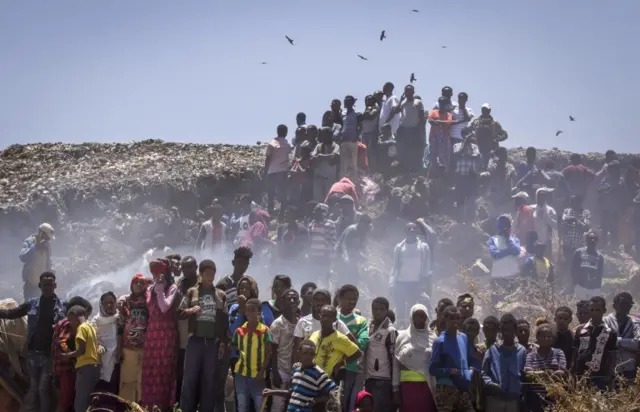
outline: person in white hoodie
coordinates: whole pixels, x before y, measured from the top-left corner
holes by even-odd
[[[423,293],[430,298],[432,293],[431,270],[431,260],[432,256],[428,244],[419,238],[420,233],[415,223],[411,222],[406,225],[405,231],[406,235],[404,240],[395,246],[394,253],[394,261],[389,280],[389,286],[393,293],[397,319],[408,324],[407,302],[417,302]]]
[[[99,313],[91,320],[91,324],[95,329],[98,342],[98,352],[100,356],[100,364],[101,368],[100,379],[96,387],[96,392],[118,393],[120,380],[119,362],[120,356],[120,345],[118,333],[117,314],[117,299],[114,293],[110,291],[103,294],[100,299],[99,308]]]
[[[553,231],[558,229],[557,220],[557,215],[555,209],[548,204],[549,198],[555,189],[543,187],[536,190],[536,205],[530,205],[531,210],[533,210],[534,224],[534,229],[537,233],[539,242],[545,245],[545,257],[550,257],[552,252],[552,246],[551,241]]]
[[[519,239],[511,235],[511,218],[507,215],[503,215],[497,218],[497,234],[489,238],[488,244],[493,263],[491,273],[493,294],[492,299],[494,306],[501,298],[510,293],[513,286],[513,281],[520,272],[519,263],[519,258],[524,254],[524,250],[520,245]]]

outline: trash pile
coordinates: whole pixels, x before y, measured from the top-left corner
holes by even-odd
[[[95,143],[73,144],[51,143],[11,146],[0,153],[0,255],[5,263],[0,271],[0,296],[19,296],[19,275],[21,267],[18,258],[21,243],[43,220],[55,226],[57,239],[53,246],[54,266],[70,280],[117,270],[137,259],[142,254],[141,241],[163,232],[173,244],[193,244],[200,223],[204,220],[202,212],[215,198],[231,199],[240,194],[249,193],[259,200],[264,190],[260,175],[264,162],[264,145],[251,146],[168,143],[158,140],[146,140],[141,142],[107,144]],[[461,227],[444,212],[428,216],[428,221],[441,236],[443,252],[452,258],[443,270],[447,272],[470,266],[475,260],[486,257],[486,234],[478,227]],[[388,218],[391,228],[398,217],[397,205],[411,200],[416,179],[404,175],[383,181],[373,177],[380,186],[376,199],[374,216]],[[375,265],[376,276],[386,276],[396,236],[384,236],[376,242],[382,260]],[[555,149],[538,151],[539,164],[553,159],[557,168],[566,167],[571,153]],[[601,154],[586,154],[583,159],[587,166],[599,170],[605,157]],[[525,148],[510,149],[510,160],[516,164],[524,159]],[[622,154],[620,158],[623,163],[631,156]],[[4,293],[8,288],[16,288],[15,293]]]

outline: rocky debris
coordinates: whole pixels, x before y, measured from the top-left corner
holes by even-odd
[[[53,143],[11,146],[0,153],[0,246],[0,257],[5,263],[0,271],[0,289],[4,292],[6,284],[17,285],[21,266],[17,257],[22,240],[32,233],[40,222],[47,221],[55,226],[57,238],[53,246],[54,266],[71,279],[116,271],[139,257],[143,251],[141,241],[163,232],[173,244],[192,244],[203,216],[202,212],[215,197],[230,200],[239,194],[250,193],[260,202],[264,187],[260,174],[264,160],[264,145],[248,146],[166,143],[158,139],[131,143],[103,144],[94,143],[76,144]],[[372,296],[385,292],[387,277],[394,245],[403,238],[403,227],[396,221],[416,198],[416,176],[399,176],[385,180],[380,174],[371,178],[380,187],[375,201],[368,205],[369,211],[376,220],[374,236],[377,240],[371,247],[376,259],[364,270],[371,279],[368,294]],[[440,236],[443,259],[436,275],[443,278],[472,266],[479,258],[486,264],[488,253],[486,245],[487,233],[478,225],[460,225],[451,217],[449,209],[430,213],[426,220]],[[635,264],[631,259],[608,255],[608,275],[613,276],[629,273]],[[571,153],[555,149],[538,151],[539,164],[554,160],[558,168],[566,166]],[[591,153],[584,155],[585,165],[597,170],[601,168],[605,156]],[[510,161],[516,164],[524,159],[525,148],[510,149]],[[633,156],[620,154],[621,161],[626,162]],[[8,295],[19,296],[18,289]],[[418,208],[423,204],[424,199],[418,199]],[[483,270],[476,270],[477,276],[482,276]]]

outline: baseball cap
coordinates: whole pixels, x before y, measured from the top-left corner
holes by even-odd
[[[55,232],[54,228],[49,224],[47,223],[42,223],[39,227],[39,231],[45,233],[50,240],[54,240],[55,238],[54,234]]]

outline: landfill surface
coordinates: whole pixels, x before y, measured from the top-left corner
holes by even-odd
[[[72,144],[50,143],[11,146],[0,153],[0,255],[4,264],[0,269],[0,296],[20,298],[21,288],[19,252],[23,240],[43,222],[51,223],[56,229],[56,239],[53,245],[53,262],[60,279],[58,285],[70,287],[80,279],[120,270],[138,259],[143,252],[141,242],[163,232],[171,243],[193,245],[200,222],[204,221],[203,210],[216,198],[229,203],[238,195],[248,193],[260,202],[264,193],[261,174],[264,163],[264,146],[171,143],[158,140],[147,140],[142,142],[109,144],[97,143]],[[371,206],[377,219],[372,248],[376,249],[375,275],[371,293],[384,293],[377,286],[384,285],[394,244],[401,240],[403,225],[397,223],[392,211],[385,210],[390,198],[411,196],[412,179],[401,176],[379,183],[386,188]],[[436,214],[427,219],[441,237],[443,254],[449,256],[443,272],[457,271],[459,267],[469,267],[478,259],[486,258],[486,233],[479,227],[457,225],[453,219],[445,214]],[[538,164],[553,160],[558,170],[568,164],[570,152],[553,150],[538,150]],[[635,267],[629,257],[609,258],[611,276],[626,275]],[[598,171],[602,166],[604,154],[589,153],[584,156],[584,164]],[[509,149],[510,161],[516,164],[524,160],[525,148]],[[632,155],[620,154],[621,163],[626,163]],[[448,286],[445,281],[441,286],[444,294]]]

